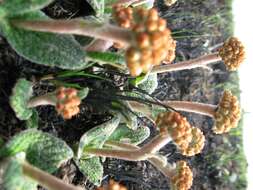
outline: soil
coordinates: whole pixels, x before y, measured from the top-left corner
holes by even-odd
[[[216,50],[223,41],[232,35],[230,27],[232,22],[230,13],[231,9],[229,1],[225,0],[180,0],[171,7],[165,6],[163,2],[159,0],[155,5],[159,10],[160,15],[168,20],[169,26],[177,42],[177,61],[191,59]],[[243,181],[240,185],[236,185],[232,180],[223,178],[223,168],[215,166],[216,161],[222,157],[216,151],[220,149],[236,153],[239,151],[235,144],[240,143],[241,137],[218,136],[213,134],[210,129],[213,123],[212,119],[194,114],[183,113],[193,125],[202,129],[206,137],[206,142],[204,151],[200,154],[191,158],[183,157],[176,149],[175,145],[169,144],[162,150],[162,154],[167,155],[169,163],[182,159],[187,160],[193,170],[194,176],[194,180],[192,190],[241,189],[245,189],[246,185]],[[223,89],[221,84],[225,83],[230,77],[222,64],[218,64],[211,67],[163,74],[159,75],[159,88],[154,92],[154,96],[162,100],[189,100],[217,104],[222,93]],[[32,63],[17,55],[4,38],[0,36],[0,137],[6,142],[15,134],[25,129],[25,123],[17,119],[9,104],[9,97],[12,89],[18,78],[24,77],[31,80],[40,76],[58,71],[58,69],[41,66]],[[49,132],[63,139],[70,144],[77,142],[81,135],[86,131],[94,126],[107,120],[110,117],[105,113],[100,111],[89,105],[82,105],[81,114],[71,120],[66,122],[60,117],[55,112],[52,107],[42,107],[38,108],[40,119],[39,121],[41,130]],[[107,159],[104,165],[104,184],[111,177],[127,186],[129,190],[149,190],[154,189],[165,190],[169,189],[168,182],[165,177],[156,170],[153,166],[146,162],[129,162],[113,159]],[[65,18],[82,17],[93,13],[87,2],[80,0],[57,0],[43,10],[50,16],[54,18]],[[73,161],[69,161],[60,169],[56,175],[62,178],[67,182],[84,186],[89,190],[94,188],[78,170]],[[229,173],[230,178],[234,174],[240,175],[241,169],[232,159],[225,168]],[[44,93],[50,89],[46,86],[41,85],[34,89],[37,94]],[[224,144],[224,139],[228,139],[230,145]],[[154,131],[152,126],[149,127]]]

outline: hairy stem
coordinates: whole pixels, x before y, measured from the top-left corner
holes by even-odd
[[[97,156],[109,157],[114,158],[126,160],[131,161],[140,161],[145,160],[151,157],[154,157],[152,156],[169,142],[172,140],[168,134],[160,134],[155,137],[147,144],[145,145],[141,148],[137,150],[122,150],[106,149],[102,149],[90,148],[85,150],[86,153]]]
[[[105,52],[107,50],[113,45],[113,42],[111,41],[107,41],[99,39],[94,40],[91,44],[90,44],[84,47],[85,52],[86,51],[91,51],[89,52],[96,51]]]
[[[129,101],[129,104],[133,111],[142,113],[143,114],[149,119],[153,122],[155,121],[155,118],[152,117],[152,110],[149,106],[139,103],[140,102]]]
[[[166,106],[171,107],[176,110],[188,112],[195,113],[212,117],[214,117],[216,109],[217,109],[217,105],[206,104],[202,103],[186,101],[165,101],[162,103]],[[155,110],[153,110],[145,105],[138,103],[136,103],[130,102],[130,105],[133,110],[137,112],[141,112],[150,119],[152,120],[150,121],[155,121],[155,119],[151,112]]]
[[[141,148],[142,151],[148,153],[155,153],[157,152],[172,140],[169,134],[165,133],[162,133],[156,136],[149,142]]]
[[[88,148],[90,149],[86,149],[85,152],[91,155],[98,156],[108,157],[113,158],[125,160],[130,161],[142,161],[147,159],[151,155],[143,153],[141,150],[118,150],[106,149],[102,149]]]
[[[172,107],[177,110],[188,112],[195,113],[212,117],[214,117],[217,106],[215,105],[200,103],[196,102],[184,101],[165,101],[164,103],[169,106]]]
[[[84,188],[78,187],[72,186],[74,185],[64,183],[63,181],[41,170],[30,165],[30,164],[26,162],[22,164],[22,167],[24,175],[36,181],[41,185],[46,188],[50,190],[84,190]]]
[[[56,104],[56,99],[54,94],[53,93],[49,93],[47,94],[33,98],[32,98],[28,101],[27,106],[29,108],[31,108],[39,106],[51,105],[55,106]]]
[[[138,0],[119,0],[115,3],[116,5],[129,6],[134,3],[140,1]]]
[[[154,66],[152,70],[151,69],[151,73],[161,73],[175,71],[190,69],[206,66],[208,64],[217,62],[222,60],[218,53],[217,52],[211,54],[202,56],[198,58],[186,61],[183,61],[175,64],[171,64]]]
[[[100,39],[102,40],[111,41],[118,43],[122,43],[126,45],[127,46],[131,43],[132,37],[131,33],[129,30],[108,24],[94,23],[94,22],[78,19],[75,19],[71,20],[39,20],[35,21],[17,20],[12,20],[11,22],[14,26],[25,29],[34,31],[47,32],[63,34],[72,34],[88,36]]]
[[[152,157],[147,158],[147,162],[148,161],[167,177],[171,177],[173,175],[173,171],[174,171],[172,167],[159,155],[155,154],[153,154]],[[115,148],[129,150],[140,150],[141,148],[137,146],[131,144],[118,142],[108,141],[104,144],[106,145]]]

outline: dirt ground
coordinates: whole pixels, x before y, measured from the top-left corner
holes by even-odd
[[[174,38],[177,40],[177,61],[185,60],[199,56],[216,50],[223,41],[232,35],[231,1],[225,0],[179,0],[176,4],[171,7],[165,6],[162,0],[158,0],[156,6],[159,10],[160,15],[168,20],[168,24],[173,33]],[[210,118],[193,114],[189,114],[183,113],[193,125],[201,128],[206,136],[206,142],[204,151],[200,154],[191,158],[183,157],[176,149],[175,145],[169,144],[162,150],[162,154],[167,155],[169,163],[182,159],[187,160],[193,170],[194,176],[194,182],[191,190],[238,190],[246,189],[246,182],[243,176],[244,171],[242,167],[239,163],[241,158],[237,158],[235,155],[241,154],[241,134],[220,136],[213,134],[210,129],[213,122]],[[225,67],[220,63],[211,67],[170,73],[159,75],[159,88],[153,93],[156,97],[162,100],[189,100],[217,104],[227,81],[237,79],[225,71]],[[21,77],[25,77],[32,80],[33,78],[57,71],[58,69],[39,66],[28,61],[17,55],[0,34],[0,137],[5,141],[9,140],[12,136],[20,131],[25,129],[24,123],[18,120],[9,105],[9,97],[12,89],[17,79]],[[104,165],[105,172],[104,183],[111,177],[125,185],[131,190],[169,190],[168,182],[163,175],[158,172],[153,166],[146,162],[129,162],[113,159],[107,159]],[[38,108],[40,119],[39,121],[41,130],[53,133],[55,135],[60,137],[70,144],[77,142],[82,134],[90,128],[108,119],[107,115],[91,106],[83,104],[81,114],[71,120],[66,122],[56,114],[52,107],[48,107]],[[58,0],[43,10],[50,16],[56,18],[65,18],[82,17],[93,13],[86,2],[81,0]],[[63,178],[65,181],[84,186],[89,190],[94,188],[78,170],[71,160],[67,164],[62,167],[56,175]],[[49,88],[42,85],[34,90],[37,93],[45,92]],[[229,152],[229,157],[223,157]]]

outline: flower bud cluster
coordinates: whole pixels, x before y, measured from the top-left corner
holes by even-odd
[[[149,71],[153,66],[158,65],[165,59],[167,63],[173,61],[175,57],[176,42],[172,39],[171,32],[167,27],[167,23],[165,19],[160,18],[156,9],[144,10],[146,9],[138,9],[130,11],[130,7],[126,7],[128,8],[117,9],[115,14],[116,20],[119,24],[121,26],[132,29],[133,33],[133,42],[131,46],[127,49],[126,54],[126,62],[132,76],[137,76],[141,74]]]
[[[56,109],[59,114],[63,116],[64,119],[71,119],[72,117],[80,112],[79,106],[81,102],[80,98],[77,95],[77,90],[73,88],[69,88],[61,87],[60,88],[56,90],[56,96],[57,100]]]
[[[241,41],[237,40],[239,39],[235,37],[232,37],[227,40],[219,51],[219,54],[226,66],[229,71],[233,71],[237,70],[241,63],[244,61],[245,57],[245,49]]]
[[[174,173],[174,174],[171,179],[171,189],[174,190],[187,190],[191,188],[193,180],[193,175],[191,170],[185,161],[179,161],[178,163],[177,161],[176,167]]]
[[[233,95],[230,91],[226,90],[224,92],[219,104],[216,112],[215,113],[215,123],[213,129],[213,130],[216,134],[220,134],[228,132],[233,128],[236,128],[240,119],[241,111],[240,107],[239,102],[236,96]]]
[[[185,117],[181,116],[179,113],[175,112],[167,112],[163,113],[160,113],[157,118],[156,121],[157,126],[160,128],[160,132],[165,132],[169,134],[173,140],[180,150],[183,155],[188,156],[192,156],[201,152],[204,146],[205,138],[203,134],[200,129],[191,126]]]
[[[110,178],[109,183],[107,186],[102,186],[97,188],[96,190],[127,190],[127,188],[126,187],[111,179]]]
[[[192,127],[192,140],[186,149],[182,150],[182,154],[186,156],[193,156],[200,153],[203,150],[205,142],[205,137],[201,130],[200,129],[196,127]]]

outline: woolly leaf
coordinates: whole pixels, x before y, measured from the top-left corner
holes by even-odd
[[[87,177],[89,181],[98,186],[99,186],[102,180],[103,174],[103,166],[100,161],[99,157],[91,157],[93,158],[84,159],[80,159],[77,163],[79,170]]]
[[[84,88],[78,91],[78,95],[77,93],[78,96],[81,100],[87,97],[87,96],[89,92],[89,88],[87,87],[85,88]]]
[[[145,91],[150,94],[151,94],[155,91],[158,86],[158,83],[157,74],[149,74],[147,78],[143,82],[138,85],[139,88]]]
[[[150,130],[148,127],[144,126],[139,127],[135,130],[133,130],[129,128],[125,125],[120,125],[113,133],[109,138],[108,141],[117,141],[137,145],[141,143],[145,140],[150,136]]]
[[[33,110],[32,116],[27,120],[26,121],[26,128],[38,128],[38,121],[39,117],[37,111],[35,110]]]
[[[62,163],[73,157],[73,151],[65,142],[60,139],[55,137],[50,134],[39,131],[35,129],[28,129],[18,134],[11,139],[5,146],[0,149],[0,159],[8,156],[12,156],[20,152],[25,152],[27,156],[27,161],[33,165],[41,169],[50,173],[54,172]]]
[[[22,79],[19,79],[15,85],[15,86],[12,91],[12,94],[10,98],[10,104],[12,108],[15,112],[17,117],[22,120],[26,120],[30,118],[31,117],[33,113],[32,109],[27,108],[27,103],[32,95],[32,83],[26,80],[27,79],[20,78]]]
[[[89,156],[85,154],[84,150],[86,149],[84,148],[102,148],[102,147],[104,143],[110,136],[112,134],[119,124],[120,120],[120,116],[118,115],[116,115],[110,120],[86,132],[81,138],[79,144],[78,151],[78,155],[77,153],[79,160],[82,156],[83,159],[86,156],[90,157]]]
[[[9,161],[4,163],[4,166],[2,165],[1,164],[1,168],[5,167],[4,171],[3,178],[2,177],[3,182],[1,185],[4,190],[37,190],[37,182],[36,182],[31,179],[24,176],[23,173],[22,166],[19,160],[15,159],[10,159]]]
[[[7,23],[2,26],[3,34],[7,39],[9,43],[16,52],[27,59],[33,62],[44,65],[48,66],[57,67],[64,69],[68,69],[73,70],[78,69],[82,69],[88,66],[85,60],[85,53],[79,43],[75,40],[73,36],[69,35],[64,35],[49,33],[37,32],[20,29],[10,25]],[[33,20],[39,19],[37,20],[48,19],[42,12],[38,11],[36,12],[29,13],[14,19]]]
[[[87,0],[87,1],[94,10],[97,17],[102,17],[104,13],[104,5],[105,7],[104,3],[105,4],[104,0]]]
[[[138,119],[136,114],[132,111],[131,107],[128,102],[117,101],[113,101],[112,103],[111,101],[112,111],[112,112],[121,114],[122,115],[120,123],[125,123],[128,127],[132,129],[136,129],[138,126]]]
[[[32,11],[41,9],[50,4],[54,0],[4,0],[1,4],[0,10],[1,9],[5,12],[6,16],[10,16],[22,14],[27,12],[31,12]]]

